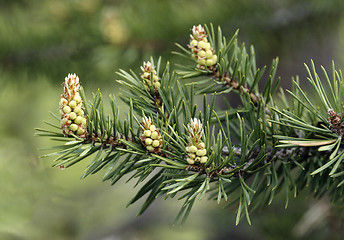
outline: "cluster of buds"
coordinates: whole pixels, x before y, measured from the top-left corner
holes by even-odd
[[[186,148],[186,152],[188,153],[187,157],[187,161],[189,164],[202,163],[206,163],[208,159],[207,155],[206,157],[207,152],[204,141],[203,143],[202,141],[203,131],[202,124],[200,120],[196,118],[192,119],[188,125],[189,139],[189,144]]]
[[[152,124],[152,122],[151,118],[143,117],[141,128],[142,128],[142,133],[141,140],[143,144],[149,152],[152,152],[157,153],[161,151],[162,141],[161,135],[159,131],[156,127],[156,126]]]
[[[192,30],[192,34],[190,34],[190,44],[187,46],[191,49],[193,58],[196,58],[198,64],[197,67],[203,69],[209,68],[207,69],[209,69],[217,63],[217,55],[214,54],[214,51],[211,45],[208,41],[206,33],[204,28],[200,25],[196,26],[193,26]]]
[[[145,61],[143,64],[143,66],[141,66],[142,74],[141,72],[141,77],[144,81],[145,86],[147,86],[151,87],[151,86],[153,82],[153,87],[156,91],[157,90],[159,89],[161,84],[160,83],[159,81],[160,79],[157,74],[157,73],[154,68],[154,65],[150,62],[148,60],[147,64]]]
[[[80,87],[78,75],[74,74],[68,74],[63,84],[64,92],[61,96],[60,102],[59,104],[60,108],[61,120],[61,128],[66,136],[67,135],[74,134],[80,137],[85,137],[87,132],[86,131],[86,117],[83,110],[83,102],[80,96],[79,91]]]

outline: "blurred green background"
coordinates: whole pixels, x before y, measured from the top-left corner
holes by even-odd
[[[49,111],[57,113],[59,96],[62,92],[61,82],[68,73],[77,73],[89,97],[99,88],[104,96],[117,91],[115,72],[120,68],[139,72],[139,66],[151,56],[168,59],[175,63],[181,60],[171,54],[175,49],[173,42],[188,43],[190,30],[193,25],[213,22],[214,26],[221,25],[226,36],[231,36],[240,27],[239,40],[255,45],[258,66],[269,65],[273,57],[280,56],[280,66],[278,73],[282,78],[281,86],[286,87],[290,86],[291,77],[298,73],[303,80],[306,74],[303,64],[314,58],[317,65],[330,66],[332,58],[340,69],[344,63],[344,13],[344,1],[336,0],[283,0],[279,1],[273,0],[167,0],[111,0],[0,0],[0,198],[0,239],[143,239],[215,239],[340,239],[343,233],[343,216],[336,207],[332,207],[327,199],[316,200],[304,193],[300,198],[291,201],[288,209],[284,210],[283,197],[262,211],[256,211],[251,215],[253,226],[248,226],[244,219],[236,228],[234,208],[223,209],[214,202],[205,200],[197,203],[185,225],[172,227],[172,222],[182,203],[171,200],[158,200],[143,216],[135,217],[140,204],[125,208],[126,204],[136,191],[123,181],[115,186],[102,182],[101,174],[79,180],[88,161],[63,171],[51,167],[53,159],[39,159],[43,152],[38,149],[54,145],[50,140],[34,137],[34,127],[44,127],[42,120],[50,120]],[[127,111],[123,105],[122,112]]]

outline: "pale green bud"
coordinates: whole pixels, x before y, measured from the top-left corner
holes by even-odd
[[[157,147],[160,145],[160,141],[158,140],[154,140],[152,144],[152,146],[156,148]]]
[[[142,78],[149,78],[150,74],[151,73],[145,72],[144,72],[142,76],[144,77]]]
[[[215,65],[214,64],[213,60],[211,59],[207,59],[205,65],[210,67],[211,66]]]
[[[200,159],[200,157],[196,157],[195,160],[195,162],[200,162],[201,157]]]
[[[85,129],[79,127],[76,132],[77,135],[80,135],[84,133],[85,131]]]
[[[202,163],[206,163],[208,159],[208,157],[206,156],[204,156],[200,158],[200,162]]]
[[[73,101],[70,101],[69,105],[71,108],[75,108],[77,105],[76,101],[72,100]]]
[[[196,153],[197,156],[205,156],[203,154],[203,150],[197,150]]]
[[[77,115],[81,115],[78,113],[81,113],[79,112],[83,110],[80,108],[82,107],[76,106],[74,110],[74,111]]]
[[[214,53],[210,50],[207,50],[205,53],[205,57],[208,59],[212,58],[213,54]]]
[[[206,42],[202,41],[199,41],[197,47],[200,49],[205,47],[206,46]]]
[[[70,119],[73,120],[77,118],[77,116],[75,112],[71,112],[69,115]],[[77,124],[78,124],[78,123],[77,122]]]
[[[207,51],[211,49],[211,46],[209,42],[208,42],[204,44],[204,48],[206,52]]]
[[[63,111],[63,112],[67,114],[71,112],[71,108],[68,106],[64,106]]]
[[[213,55],[212,58],[212,59],[214,63],[215,64],[216,64],[218,59],[217,55]]]
[[[68,120],[66,118],[62,118],[64,119],[61,119],[60,123],[62,124],[60,125],[65,125],[66,124]]]
[[[86,126],[87,120],[86,122],[86,118],[82,118],[82,125],[85,126]]]
[[[197,151],[197,147],[195,146],[190,146],[189,148],[189,152],[192,153],[196,153]]]
[[[146,138],[145,140],[145,144],[148,145],[152,145],[153,141],[151,138]]]
[[[150,131],[153,132],[156,130],[156,126],[155,125],[151,125],[150,127]]]
[[[84,115],[84,111],[81,109],[78,114],[79,116],[83,116]]]
[[[78,129],[78,125],[77,125],[73,123],[73,125],[72,123],[69,127],[70,130],[74,132]]]
[[[152,152],[156,149],[152,146],[150,145],[145,148],[150,152]]]
[[[206,60],[204,59],[200,59],[199,61],[198,59],[198,64],[204,66],[206,64]]]
[[[199,148],[197,149],[201,149],[205,148],[205,144],[206,143],[202,142],[200,143],[199,143],[197,147]]]
[[[69,102],[64,98],[61,98],[60,100],[60,104],[59,102],[60,106],[65,105]]]
[[[194,39],[194,40],[191,41],[190,44],[192,47],[197,46],[198,42],[198,41]]]
[[[144,132],[144,136],[149,137],[151,136],[151,131],[149,130],[145,130]]]
[[[202,58],[206,56],[206,52],[202,50],[198,52],[197,55]]]
[[[159,89],[161,85],[160,82],[157,82],[153,84],[155,89]]]
[[[188,158],[187,157],[187,162],[190,164],[194,164],[195,163],[194,159]]]
[[[79,125],[80,124],[83,122],[84,118],[82,116],[78,116],[76,117],[74,122]]]
[[[199,149],[198,151],[197,149],[196,155],[201,157],[206,155],[206,149]]]
[[[192,153],[188,155],[190,156],[189,157],[193,159],[197,158],[196,157],[196,155]]]
[[[151,138],[154,140],[158,139],[159,135],[160,134],[156,131],[154,131],[153,133],[152,131]]]
[[[82,101],[81,97],[77,95],[77,96],[74,97],[74,101],[76,101],[76,103],[80,103]]]

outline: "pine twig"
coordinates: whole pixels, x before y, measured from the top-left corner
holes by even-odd
[[[221,76],[219,71],[215,68],[212,68],[213,72],[212,74],[214,79],[215,79],[218,81],[224,82],[225,85],[227,85],[236,90],[241,94],[246,94],[248,93],[252,102],[253,102],[256,106],[259,100],[261,98],[253,92],[248,86],[246,82],[242,85],[240,85],[237,79],[232,79],[230,76],[229,72],[226,72]]]

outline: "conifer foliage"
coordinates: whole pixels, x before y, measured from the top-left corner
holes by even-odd
[[[60,104],[60,118],[52,113],[57,123],[46,122],[53,130],[37,129],[37,136],[49,137],[57,142],[44,157],[55,156],[54,166],[66,168],[82,161],[91,161],[82,177],[97,173],[104,175],[103,179],[114,184],[123,177],[136,182],[137,192],[128,205],[132,204],[142,198],[146,199],[138,214],[143,213],[156,198],[184,200],[175,221],[184,222],[189,214],[195,201],[207,198],[237,206],[236,224],[244,217],[251,223],[249,213],[267,206],[272,202],[276,194],[284,194],[286,208],[290,197],[296,197],[300,191],[307,191],[317,197],[329,195],[334,203],[342,203],[344,189],[343,144],[344,125],[342,120],[344,85],[342,73],[333,66],[330,74],[323,67],[321,76],[317,73],[314,63],[306,67],[309,74],[308,82],[312,89],[307,91],[301,87],[297,78],[293,80],[292,90],[287,90],[288,96],[281,89],[279,95],[275,95],[280,79],[275,77],[278,59],[274,59],[270,67],[257,68],[254,49],[238,43],[237,37],[238,31],[230,38],[224,37],[220,28],[197,25],[191,29],[190,42],[187,46],[176,44],[179,50],[174,53],[188,60],[190,64],[164,64],[160,58],[155,62],[153,58],[144,63],[139,74],[132,71],[119,70],[117,82],[125,88],[119,96],[128,106],[129,112],[125,117],[120,113],[115,96],[110,101],[112,112],[106,116],[103,107],[103,98],[99,91],[88,102],[76,74],[69,74],[66,78]],[[226,110],[216,106],[215,98],[219,95],[227,96],[234,93],[239,96],[241,103],[235,108],[228,101]],[[195,100],[197,95],[201,95],[201,105]]]

